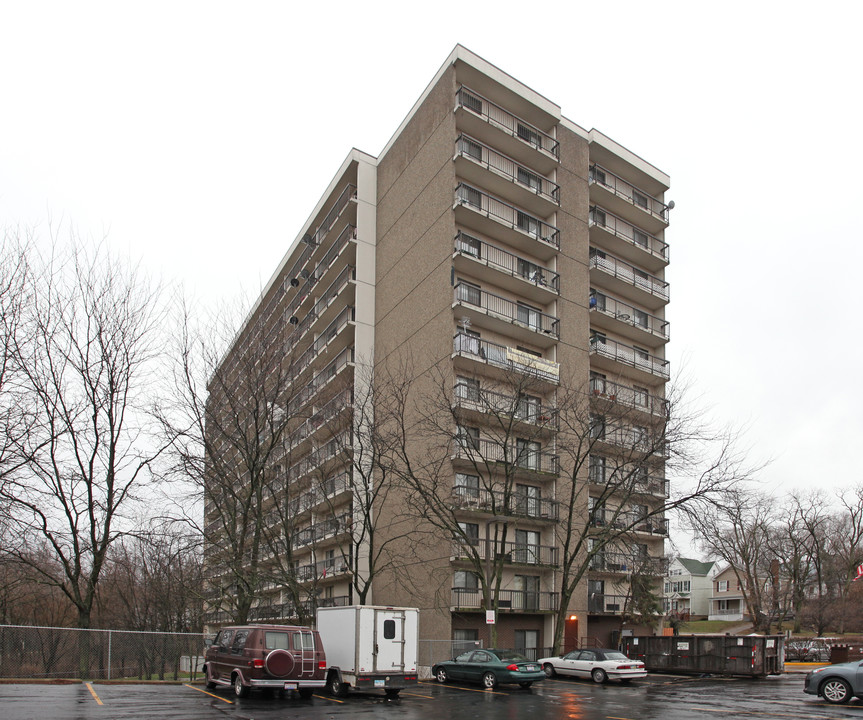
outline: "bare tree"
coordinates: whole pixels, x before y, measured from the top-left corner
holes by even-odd
[[[835,590],[837,601],[839,632],[844,633],[850,594],[856,573],[856,569],[863,561],[863,486],[857,486],[853,490],[839,495],[841,510],[834,515],[828,536],[828,551],[830,559],[832,585]]]
[[[32,255],[26,285],[27,305],[23,308],[14,356],[16,373],[14,393],[29,418],[27,433],[12,438],[16,469],[6,472],[0,494],[9,511],[15,542],[3,549],[7,555],[35,570],[46,584],[59,588],[76,607],[78,628],[89,628],[99,581],[110,546],[126,531],[124,512],[137,496],[161,450],[149,432],[147,413],[156,384],[151,372],[158,350],[159,292],[133,268],[109,255],[104,246],[88,251],[73,237],[69,247],[46,257]],[[82,644],[80,673],[87,674],[88,647]],[[44,552],[53,561],[41,563]],[[34,561],[33,547],[41,550]]]

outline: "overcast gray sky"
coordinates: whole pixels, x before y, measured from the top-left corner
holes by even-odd
[[[853,216],[862,196],[861,92],[863,4],[857,2],[515,2],[242,2],[0,2],[0,227],[30,227],[47,236],[50,222],[108,242],[172,282],[182,283],[205,303],[242,293],[258,294],[352,146],[377,156],[455,44],[462,44],[561,106],[565,116],[587,129],[595,127],[671,175],[675,207],[667,237],[671,250],[670,359],[685,372],[718,421],[748,426],[747,440],[759,460],[774,460],[761,476],[770,488],[859,484],[863,388],[860,300],[863,224]]]

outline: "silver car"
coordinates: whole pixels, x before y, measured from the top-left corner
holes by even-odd
[[[822,696],[827,702],[837,704],[845,703],[855,696],[863,698],[863,661],[853,661],[826,666],[814,670],[805,675],[804,693]]]

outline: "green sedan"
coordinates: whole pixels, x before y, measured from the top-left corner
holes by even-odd
[[[498,649],[477,649],[462,653],[453,660],[436,663],[432,669],[432,673],[439,683],[445,683],[450,680],[457,680],[480,683],[488,689],[497,687],[499,683],[516,683],[523,688],[529,688],[534,681],[544,680],[545,674],[540,664],[512,650]]]

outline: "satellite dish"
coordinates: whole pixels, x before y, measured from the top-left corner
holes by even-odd
[[[298,325],[299,321],[299,319],[295,316],[291,316],[289,320],[289,323],[293,325]]]
[[[293,287],[298,287],[300,283],[298,279],[293,277],[290,281],[290,285]]]
[[[674,209],[675,205],[675,203],[672,199],[668,204],[667,206],[669,210]]]

